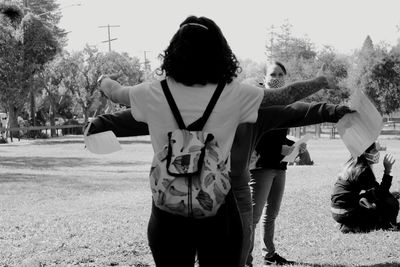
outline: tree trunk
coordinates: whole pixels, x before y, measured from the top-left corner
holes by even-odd
[[[17,109],[14,104],[10,103],[8,103],[8,128],[15,128],[19,127],[18,122],[18,114]],[[10,136],[12,142],[14,137],[20,138],[20,134],[19,131],[11,131],[9,132]]]
[[[315,136],[318,138],[320,138],[321,134],[321,125],[320,124],[316,124],[315,127]]]
[[[89,120],[89,112],[88,108],[84,107],[83,109],[84,113],[84,123],[86,126],[86,124]]]
[[[54,106],[53,101],[50,101],[49,117],[50,121],[50,126],[55,126],[55,115],[54,110],[55,110]],[[51,137],[53,137],[57,135],[56,129],[53,129],[52,127],[51,132]]]
[[[36,110],[35,99],[35,95],[33,90],[31,90],[30,93],[30,114],[31,118],[32,126],[36,126]]]

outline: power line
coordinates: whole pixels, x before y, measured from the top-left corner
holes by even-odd
[[[103,42],[103,43],[108,42],[109,46],[109,52],[111,52],[111,42],[117,40],[117,38],[115,38],[111,39],[110,34],[110,28],[115,27],[120,27],[120,25],[109,25],[109,24],[105,26],[97,26],[100,28],[107,28],[108,30],[108,40],[104,41]]]

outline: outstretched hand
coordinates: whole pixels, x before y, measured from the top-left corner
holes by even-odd
[[[336,80],[332,73],[332,72],[329,71],[328,68],[327,64],[324,63],[319,70],[317,74],[317,78],[319,76],[323,76],[326,78],[327,84],[327,88],[325,89],[337,89],[338,87],[337,81]]]
[[[356,110],[353,110],[348,107],[349,106],[342,105],[338,105],[335,110],[335,115],[336,113],[337,120],[340,120],[344,115],[357,112]]]
[[[99,89],[100,93],[102,97],[108,98],[106,94],[104,92],[104,88],[101,87],[101,82],[106,78],[108,78],[112,80],[116,80],[122,76],[122,74],[120,73],[113,73],[108,75],[106,74],[102,74],[97,80],[97,85]]]
[[[390,174],[392,167],[395,162],[395,160],[391,154],[386,154],[384,157],[383,163],[384,169],[384,173],[386,174]]]

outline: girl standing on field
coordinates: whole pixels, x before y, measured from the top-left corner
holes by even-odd
[[[225,84],[221,94],[205,125],[203,130],[212,134],[224,155],[228,159],[237,126],[242,123],[252,123],[256,121],[260,105],[266,107],[279,104],[284,105],[290,104],[321,89],[313,87],[306,87],[301,91],[297,91],[295,87],[287,87],[271,90],[264,90],[258,87],[239,83],[234,81],[240,68],[237,60],[218,26],[210,18],[190,16],[183,21],[164,53],[161,69],[165,74],[167,84],[185,125],[190,124],[201,117],[218,84]],[[232,242],[231,236],[241,235],[239,231],[231,227],[232,221],[227,220],[234,207],[229,198],[233,194],[229,194],[226,200],[215,216],[202,219],[195,219],[169,213],[156,207],[154,198],[148,229],[149,244],[157,266],[194,266],[196,252],[200,266],[238,266],[241,243]],[[132,87],[125,87],[110,79],[104,78],[101,82],[101,91],[112,101],[130,106],[135,120],[147,122],[154,152],[158,153],[168,141],[168,133],[178,128],[161,86],[160,82],[143,83]],[[240,223],[240,218],[235,219]]]

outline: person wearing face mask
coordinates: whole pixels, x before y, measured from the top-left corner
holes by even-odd
[[[331,196],[331,211],[334,220],[339,223],[341,233],[347,233],[368,232],[375,229],[394,230],[400,230],[399,223],[396,221],[399,210],[399,201],[389,192],[392,182],[391,170],[395,161],[392,155],[386,154],[383,160],[384,173],[380,185],[377,181],[372,169],[373,165],[379,163],[379,154],[376,143],[372,143],[363,154],[355,159],[352,157],[347,161],[334,186],[333,192]]]
[[[294,141],[287,139],[288,129],[279,129],[264,133],[257,145],[255,150],[256,156],[256,161],[252,163],[254,167],[251,171],[251,178],[249,184],[251,188],[253,209],[253,231],[252,244],[247,259],[247,266],[252,266],[253,257],[252,252],[254,245],[254,238],[256,227],[262,216],[262,234],[262,253],[264,260],[264,265],[268,265],[275,264],[280,265],[293,263],[276,253],[274,242],[274,235],[275,221],[278,215],[284,191],[286,176],[287,162],[280,162],[284,157],[292,152]],[[286,69],[282,63],[276,61],[267,68],[264,87],[269,88],[279,88],[285,86],[285,80],[287,73]]]

